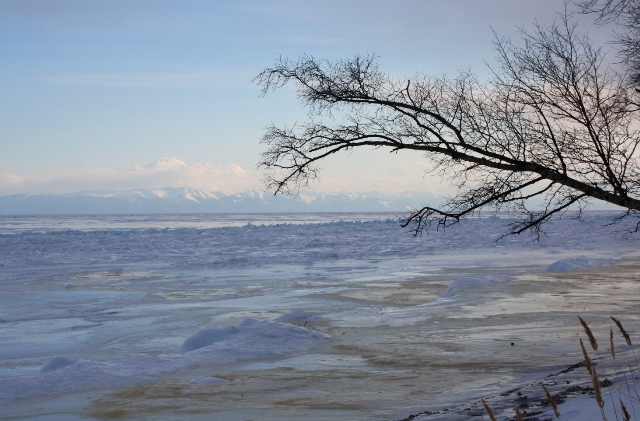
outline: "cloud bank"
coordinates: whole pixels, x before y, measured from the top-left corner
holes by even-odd
[[[236,164],[187,163],[177,158],[163,158],[149,164],[138,164],[125,168],[88,168],[42,176],[24,174],[0,173],[0,196],[14,194],[63,194],[97,190],[118,191],[136,189],[149,189],[169,187],[191,187],[211,192],[216,191],[226,194],[242,193],[251,190],[263,190],[262,174],[252,168],[248,170]],[[310,185],[310,190],[319,193],[374,192],[385,194],[396,194],[402,192],[428,192],[436,194],[450,194],[450,186],[439,177],[425,174],[426,167],[423,161],[409,161],[386,154],[379,155],[363,153],[356,156],[346,156],[332,160],[320,174],[320,179]]]
[[[174,158],[165,158],[146,165],[135,165],[129,168],[109,168],[87,169],[48,176],[24,176],[8,173],[0,173],[0,195],[5,195],[23,193],[47,193],[56,194],[92,190],[124,190],[138,188],[152,188],[188,186],[209,191],[220,191],[226,194],[261,188],[258,173],[248,171],[235,164],[219,165],[207,163],[197,163],[188,164],[181,160]]]

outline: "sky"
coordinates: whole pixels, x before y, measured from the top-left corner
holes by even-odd
[[[37,0],[0,0],[0,195],[20,193],[68,193],[80,191],[189,186],[228,194],[263,188],[260,170],[255,167],[265,146],[259,143],[267,125],[289,125],[306,120],[307,112],[290,89],[283,89],[262,97],[253,77],[282,57],[294,59],[306,55],[331,60],[352,57],[357,54],[377,54],[379,67],[393,76],[454,75],[460,70],[471,69],[482,77],[495,55],[493,48],[494,33],[515,39],[519,27],[530,28],[534,21],[550,24],[564,8],[563,0],[399,0],[247,1]],[[409,191],[448,192],[448,185],[434,175],[425,177],[426,161],[418,154],[361,150],[328,159],[322,166],[321,181],[310,186],[315,192]],[[605,33],[587,22],[583,25],[600,41],[607,39]]]

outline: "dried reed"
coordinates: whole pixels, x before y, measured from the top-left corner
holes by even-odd
[[[615,348],[613,338],[613,331],[614,330],[610,329],[610,349],[613,360],[615,361]]]
[[[600,387],[601,386],[595,366],[588,354],[583,341],[580,337],[580,345],[584,358],[586,368],[591,377],[596,402],[600,409],[603,421],[607,421],[606,415],[604,409],[605,404]],[[631,400],[633,413],[635,418],[635,410],[634,401],[640,403],[640,395],[636,389],[635,383],[630,387],[626,374],[623,373],[628,395],[622,393],[619,385],[616,387],[620,396],[625,396]],[[583,318],[577,316],[586,334],[594,351],[598,354],[597,361],[604,365],[603,360],[598,351],[598,345],[593,333]],[[610,351],[613,361],[614,369],[613,376],[619,375],[618,367],[616,363],[616,353],[613,329],[610,329],[609,335]],[[556,403],[546,386],[540,382],[549,403],[552,407],[556,418],[560,419],[560,414]],[[631,338],[618,319],[611,317],[628,345],[632,346]],[[622,421],[632,421],[630,414],[621,398],[619,397],[619,402],[622,415]],[[492,410],[483,398],[481,401],[491,421],[497,421]],[[514,405],[517,421],[523,421],[523,416],[520,411],[518,405]],[[610,393],[615,414],[616,420],[619,420],[618,415],[617,406],[613,400],[613,394]],[[629,374],[632,380],[634,371],[629,365]],[[611,393],[611,382],[605,380],[607,386]],[[631,350],[635,361],[635,354],[632,347]],[[636,396],[632,397],[632,388]]]
[[[593,386],[594,386],[595,398],[599,406],[602,408],[604,407],[604,402],[602,398],[600,389],[599,380],[595,368],[592,368],[592,374],[591,374]]]
[[[560,415],[555,401],[546,387],[542,382],[541,385],[546,395],[549,402],[554,410],[554,411],[556,418],[560,418]]]
[[[592,371],[592,380],[594,388],[595,398],[597,403],[600,408],[603,421],[607,421],[607,419],[603,409],[605,404],[601,394],[599,382],[595,367],[594,367]]]
[[[592,366],[591,361],[584,346],[582,339],[580,337],[580,343],[583,354],[585,361],[586,368],[589,374],[592,375]]]
[[[591,346],[595,352],[599,349],[598,348],[597,342],[591,330],[585,321],[579,316],[578,317],[578,318],[586,333],[589,339]]]
[[[598,360],[602,365],[603,372],[606,378],[607,375],[604,364],[603,359],[599,352],[596,340],[591,330],[585,321],[579,316],[577,316],[588,337],[591,345],[598,357]],[[595,366],[593,366],[591,376],[592,374],[592,380],[597,384],[596,399],[601,409],[602,414],[604,421],[606,418],[603,409],[604,405],[604,401],[602,400],[602,396],[599,389],[599,383],[597,379],[597,374],[595,370]],[[618,417],[616,406],[614,402],[612,394],[609,394],[615,414],[617,421]],[[610,383],[605,386],[611,391]],[[586,354],[586,352],[583,347],[583,353]],[[593,387],[596,389],[596,386]]]
[[[614,321],[628,346],[631,347],[631,351],[634,358],[636,365],[636,369],[640,369],[638,363],[635,353],[632,347],[632,342],[629,334],[624,328],[619,320],[612,316],[609,317]],[[637,391],[635,385],[634,390],[636,396],[640,401],[640,396]],[[630,374],[633,379],[633,369],[629,365]],[[626,374],[625,376],[625,382],[626,380]],[[628,383],[627,386],[629,388]]]
[[[622,400],[620,398],[620,404],[623,414],[623,421],[630,421],[630,415],[625,406]]]
[[[519,410],[518,405],[515,405],[515,410],[517,418],[517,421],[523,421],[523,419],[522,415]]]
[[[493,413],[493,412],[486,402],[482,398],[482,403],[491,421],[497,421]]]
[[[612,316],[611,317],[611,318],[617,326],[625,340],[627,344],[627,345],[632,346],[632,342],[631,341],[630,336],[627,332],[623,327],[620,321]]]

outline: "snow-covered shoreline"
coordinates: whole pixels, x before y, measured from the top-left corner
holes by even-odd
[[[480,396],[466,402],[460,402],[452,406],[413,413],[397,421],[434,421],[476,419],[488,419],[482,400],[489,406],[496,417],[501,420],[516,420],[515,406],[517,406],[524,419],[530,421],[548,421],[557,420],[576,421],[603,421],[602,415],[595,398],[592,380],[585,367],[585,363],[582,361],[552,373],[543,372],[527,376],[521,383],[496,395]],[[632,380],[627,372],[622,371],[616,376],[611,375],[601,379],[602,395],[605,402],[604,412],[608,420],[622,419],[622,412],[618,400],[623,399],[629,411],[638,406],[637,399],[626,392],[627,385],[632,389],[637,388],[638,380]],[[558,410],[558,418],[543,389],[542,384],[549,390]],[[619,355],[622,364],[631,360],[628,355]]]

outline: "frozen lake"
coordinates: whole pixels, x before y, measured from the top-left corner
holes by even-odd
[[[620,317],[633,337],[640,326],[640,236],[617,233],[638,221],[608,227],[606,214],[592,213],[583,222],[567,219],[550,221],[540,244],[527,235],[495,240],[506,231],[506,221],[498,218],[473,219],[445,231],[417,237],[399,227],[394,214],[315,214],[64,216],[0,217],[0,419],[65,420],[114,419],[215,420],[393,420],[495,394],[580,361],[578,314],[587,319],[598,334],[608,335],[609,315]]]

